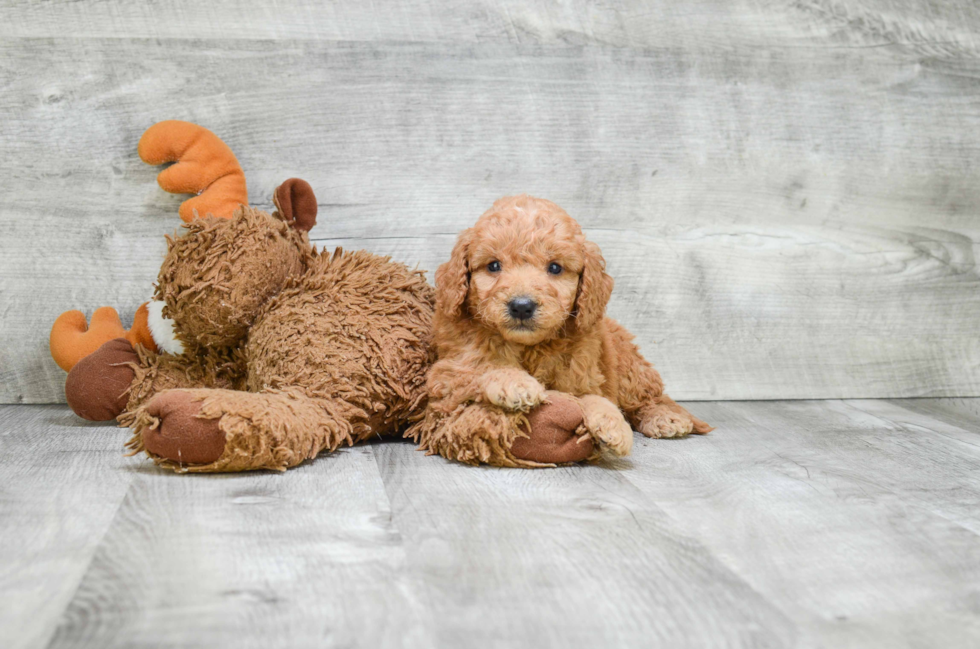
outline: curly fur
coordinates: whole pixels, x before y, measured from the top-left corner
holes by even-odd
[[[523,195],[498,200],[472,227],[461,234],[449,260],[436,273],[436,308],[433,337],[439,359],[428,374],[429,401],[426,417],[410,431],[424,448],[458,460],[508,463],[484,451],[492,441],[514,439],[517,423],[508,413],[523,413],[541,403],[546,388],[578,396],[586,413],[586,425],[600,445],[618,454],[629,453],[632,436],[629,425],[649,437],[669,437],[710,432],[711,428],[665,396],[660,375],[640,354],[630,333],[603,314],[614,286],[598,246],[586,239],[578,223],[552,202]],[[533,299],[538,308],[529,323],[510,316],[508,303],[517,297]],[[476,431],[461,425],[462,420],[482,422]],[[552,262],[560,265],[561,273],[549,273]],[[491,270],[490,262],[500,262],[500,270]]]

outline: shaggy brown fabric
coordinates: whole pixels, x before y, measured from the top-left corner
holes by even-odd
[[[181,237],[168,237],[168,252],[158,276],[156,299],[165,301],[164,315],[174,320],[176,335],[188,351],[201,347],[209,349],[237,347],[245,338],[251,325],[267,301],[283,287],[288,279],[301,276],[313,254],[306,235],[291,228],[282,220],[243,205],[231,219],[208,217],[183,225],[185,231]]]
[[[172,242],[159,279],[158,294],[164,297],[186,351],[181,357],[142,352],[126,410],[118,419],[134,431],[128,446],[135,452],[146,450],[159,465],[181,471],[236,471],[262,468],[283,470],[340,445],[401,431],[424,407],[426,372],[432,361],[430,340],[434,292],[421,273],[367,252],[320,254],[311,249],[305,236],[288,227],[282,219],[245,208],[229,220],[207,219],[191,224],[183,237]],[[196,464],[169,451],[160,455],[147,440],[154,430],[168,430],[167,420],[175,411],[155,409],[157,400],[176,389],[201,406],[195,417],[216,421],[226,440],[221,456],[207,464]]]
[[[84,419],[92,421],[108,421],[116,418],[125,409],[128,399],[128,393],[134,377],[139,358],[131,343],[123,337],[106,342],[96,350],[78,361],[70,371],[66,380],[65,391],[68,404],[75,414]]]
[[[273,198],[274,203],[280,216],[295,229],[307,232],[315,226],[318,207],[317,200],[311,187],[306,181],[296,178],[292,178],[285,181],[275,190]]]
[[[200,416],[201,402],[195,400],[190,392],[179,390],[170,390],[155,396],[145,407],[146,415],[158,421],[158,425],[144,430],[142,440],[145,448],[150,454],[179,464],[209,464],[221,457],[225,448],[225,435],[216,419],[207,419]]]
[[[215,472],[266,469],[282,471],[315,457],[324,450],[334,450],[343,444],[353,444],[355,440],[351,420],[357,416],[356,409],[341,401],[309,398],[300,388],[291,390],[258,393],[213,389],[178,390],[163,392],[134,413],[134,435],[127,445],[134,453],[146,450],[158,465],[181,472]],[[155,428],[166,425],[167,412],[152,413],[156,400],[174,393],[180,393],[183,404],[190,400],[200,405],[196,416],[215,422],[225,438],[223,453],[211,463],[200,465],[154,454],[145,441]]]
[[[248,390],[256,391],[301,386],[310,397],[344,402],[354,408],[353,435],[358,440],[400,428],[422,406],[425,396],[425,374],[432,360],[430,346],[433,289],[426,283],[423,274],[364,251],[345,253],[338,248],[333,254],[321,253],[311,262],[307,274],[293,282],[271,301],[253,326],[245,350],[248,361]]]
[[[244,389],[245,361],[241,350],[222,350],[221,354],[195,354],[186,353],[182,355],[159,354],[137,347],[138,362],[134,367],[135,373],[125,410],[117,419],[121,426],[132,426],[135,420],[135,412],[155,395],[166,390],[199,387],[235,389]]]

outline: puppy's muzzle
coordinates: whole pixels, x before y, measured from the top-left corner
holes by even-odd
[[[508,313],[513,319],[521,321],[527,321],[533,318],[538,305],[536,301],[529,297],[523,296],[512,298],[508,303]]]

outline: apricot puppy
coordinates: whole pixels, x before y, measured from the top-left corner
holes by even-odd
[[[665,395],[660,375],[641,355],[628,331],[603,314],[614,286],[598,246],[586,239],[578,223],[553,202],[522,195],[499,199],[472,227],[461,233],[449,260],[437,269],[434,341],[438,358],[428,376],[430,407],[446,414],[472,403],[511,412],[527,412],[547,400],[548,389],[575,397],[584,412],[584,428],[598,445],[619,456],[630,453],[634,428],[648,437],[676,437],[713,430]]]

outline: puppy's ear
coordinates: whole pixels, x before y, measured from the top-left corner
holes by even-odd
[[[613,288],[614,281],[605,271],[605,261],[598,246],[590,241],[584,244],[585,260],[579,284],[575,307],[575,325],[580,330],[587,330],[592,328],[602,319]]]
[[[471,228],[462,232],[458,238],[449,260],[438,267],[435,275],[436,293],[436,309],[450,317],[458,317],[461,313],[462,308],[468,292],[470,276],[468,261],[469,250],[473,235]]]

